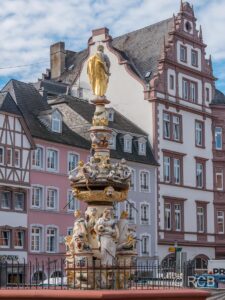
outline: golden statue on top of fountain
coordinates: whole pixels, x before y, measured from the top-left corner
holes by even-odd
[[[102,97],[105,96],[108,84],[108,80],[110,75],[109,70],[110,66],[110,62],[108,57],[104,52],[104,46],[100,44],[97,48],[97,53],[90,57],[88,61],[87,71],[89,78],[89,79],[94,95]]]

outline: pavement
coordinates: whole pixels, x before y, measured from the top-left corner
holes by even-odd
[[[208,290],[207,288],[207,291],[211,292],[211,296],[206,299],[209,300],[225,300],[225,292],[224,288],[223,290],[213,289],[215,290]]]

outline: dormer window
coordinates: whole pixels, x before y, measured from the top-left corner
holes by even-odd
[[[141,155],[146,155],[146,140],[144,138],[140,138],[138,141],[138,154]]]
[[[62,131],[62,118],[61,113],[57,110],[53,112],[52,115],[52,131],[55,132],[61,133]]]
[[[112,122],[114,121],[114,110],[113,109],[109,109],[108,112],[108,120]]]
[[[132,151],[132,136],[130,135],[125,135],[124,138],[124,152],[128,152],[131,153]]]
[[[114,149],[115,151],[116,147],[116,135],[118,135],[114,132],[113,131],[111,137],[109,141],[109,145],[110,149]]]

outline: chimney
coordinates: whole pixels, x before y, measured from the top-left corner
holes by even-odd
[[[65,68],[65,43],[63,42],[59,42],[50,46],[50,61],[51,73],[51,77],[52,79],[57,78],[62,74]]]

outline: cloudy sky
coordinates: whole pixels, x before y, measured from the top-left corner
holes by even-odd
[[[125,33],[154,23],[170,17],[179,10],[180,0],[86,0],[1,0],[0,19],[0,88],[10,79],[13,78],[29,82],[36,81],[49,65],[49,46],[54,43],[60,40],[65,41],[67,49],[78,51],[86,47],[87,41],[91,34],[91,30],[97,28],[107,26],[110,30],[110,34],[114,37]],[[190,3],[194,5],[195,13],[198,20],[197,26],[202,25],[204,42],[208,45],[207,50],[207,56],[211,53],[213,61],[214,73],[218,80],[216,84],[218,88],[225,92],[225,0],[191,0]]]

